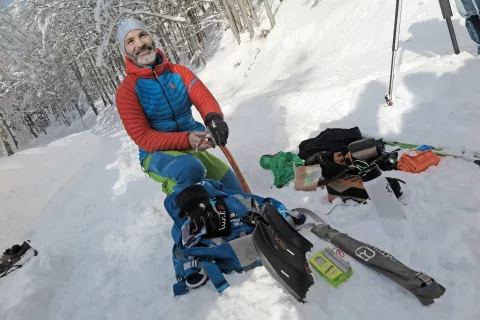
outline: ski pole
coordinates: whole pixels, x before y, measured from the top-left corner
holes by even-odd
[[[220,148],[224,154],[231,165],[233,170],[235,174],[239,180],[245,193],[252,193],[245,179],[236,162],[233,156],[229,150],[226,146],[220,146]]]
[[[395,62],[396,52],[398,49],[399,38],[400,28],[402,5],[403,0],[396,0],[395,19],[394,29],[393,34],[392,53],[391,62],[390,76],[389,91],[387,95],[385,96],[385,100],[388,106],[391,106],[393,103],[392,99],[393,91]]]
[[[439,2],[443,18],[446,20],[447,25],[452,43],[454,50],[455,54],[459,54],[460,52],[458,44],[453,26],[451,19],[453,15],[450,3],[448,0],[439,0]]]

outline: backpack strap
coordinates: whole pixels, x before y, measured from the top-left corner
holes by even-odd
[[[174,296],[185,295],[187,292],[187,288],[185,282],[186,281],[182,281],[174,284],[173,287]]]
[[[229,284],[226,280],[217,264],[210,262],[205,261],[201,261],[200,263],[209,277],[216,289],[218,293],[222,293],[225,289],[229,287]]]
[[[173,284],[173,291],[175,296],[182,295],[186,294],[191,287],[187,282],[189,277],[196,274],[202,273],[203,268],[197,259],[185,258],[182,262],[178,262],[179,266],[182,270],[181,275],[176,275],[177,279],[177,283]],[[205,283],[203,280],[199,285],[199,286]]]
[[[226,280],[217,264],[212,262],[195,260],[203,269],[215,287],[218,293],[222,292],[229,287],[229,283]],[[193,266],[185,270],[185,275],[183,279],[177,278],[178,282],[173,285],[174,296],[185,295],[188,291],[186,280],[188,276],[199,272],[198,267]]]

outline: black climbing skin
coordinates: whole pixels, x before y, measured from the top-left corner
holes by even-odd
[[[287,221],[283,218],[273,206],[267,204],[263,213],[270,225],[258,220],[253,236],[253,240],[257,253],[266,269],[279,284],[296,299],[300,302],[306,302],[305,298],[308,291],[314,282],[305,254],[313,245],[294,230],[290,226]],[[286,234],[281,233],[286,231]]]
[[[300,250],[301,254],[304,254],[312,249],[313,244],[305,238],[292,227],[271,204],[267,204],[264,209],[264,213],[267,221],[271,229],[275,230],[279,234],[284,238],[289,239],[292,245],[299,250]]]

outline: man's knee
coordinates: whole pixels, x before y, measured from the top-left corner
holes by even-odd
[[[165,152],[157,151],[152,154],[145,165],[150,176],[163,184],[164,190],[166,193],[170,193],[174,191],[178,191],[188,186],[202,181],[205,177],[206,173],[206,169],[202,162],[194,157],[188,154],[177,152]]]
[[[185,155],[178,157],[178,163],[172,165],[178,165],[178,173],[175,180],[177,180],[177,184],[181,184],[190,185],[197,183],[205,179],[206,175],[206,169],[202,162],[196,158],[190,155]]]

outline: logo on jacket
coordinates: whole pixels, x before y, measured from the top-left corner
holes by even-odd
[[[171,83],[170,86],[171,88],[175,89],[176,87],[174,83]]]

